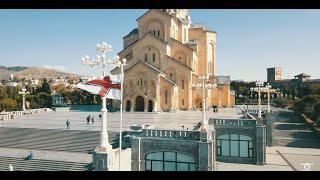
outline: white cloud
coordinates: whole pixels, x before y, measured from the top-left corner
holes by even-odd
[[[68,72],[69,71],[67,67],[65,66],[57,65],[59,66],[45,65],[42,67],[49,69],[51,69],[64,72]]]

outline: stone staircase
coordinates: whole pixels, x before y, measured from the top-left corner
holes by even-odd
[[[274,145],[279,146],[297,147],[306,148],[320,148],[320,135],[314,132],[310,129],[308,125],[301,120],[299,118],[295,112],[287,110],[280,110],[275,120],[273,127]]]
[[[70,130],[44,129],[22,128],[10,128],[0,127],[0,147],[27,149],[49,150],[54,151],[82,152],[87,153],[91,153],[94,149],[99,143],[100,133],[99,131],[92,131]],[[114,132],[109,132],[109,141],[115,148],[118,144],[119,134]]]
[[[35,159],[31,160],[25,160],[21,158],[6,157],[0,156],[0,171],[8,171],[10,163],[13,167],[13,170],[16,171],[87,171],[89,167],[89,165],[85,163],[73,162],[60,161],[46,160]]]

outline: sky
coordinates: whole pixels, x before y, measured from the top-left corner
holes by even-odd
[[[281,67],[283,71],[283,79],[290,78],[302,72],[311,75],[311,78],[320,78],[320,10],[256,10],[190,9],[189,14],[193,23],[202,23],[214,29],[217,33],[216,65],[217,75],[230,75],[232,80],[266,80],[268,67]],[[108,54],[111,59],[116,53],[122,50],[122,37],[126,35],[133,29],[137,27],[136,19],[148,10],[144,9],[135,9],[75,10],[31,10],[2,10],[0,12],[0,65],[11,66],[42,66],[84,75],[100,75],[102,70],[98,67],[92,68],[82,65],[81,57],[85,55],[96,57],[96,44],[105,41],[113,46],[114,51]]]

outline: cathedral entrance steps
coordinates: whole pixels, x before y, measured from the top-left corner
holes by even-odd
[[[90,131],[68,130],[49,130],[45,129],[23,128],[8,128],[0,127],[0,147],[14,148],[27,149],[52,150],[53,151],[61,151],[78,152],[91,153],[99,143],[100,133],[99,131]],[[114,146],[118,144],[116,141],[119,139],[119,132],[109,132],[109,142]]]
[[[320,148],[320,135],[312,131],[308,125],[302,121],[294,111],[286,110],[279,110],[278,114],[277,115],[273,124],[273,129],[274,145],[281,146],[297,147],[312,148]]]
[[[13,170],[16,171],[84,171],[88,170],[89,165],[86,163],[68,162],[64,161],[44,160],[38,159],[26,160],[22,158],[17,158],[0,156],[0,171],[8,171],[9,164],[13,165]]]

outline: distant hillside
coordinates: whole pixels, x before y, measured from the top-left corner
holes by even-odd
[[[18,78],[21,79],[21,78],[30,79],[34,78],[39,79],[46,78],[48,79],[60,77],[78,77],[78,75],[64,72],[62,72],[52,69],[50,69],[42,67],[31,67],[20,71],[14,72],[13,71],[13,76]]]
[[[6,67],[2,66],[0,66],[0,80],[9,80],[10,78],[10,72]]]

